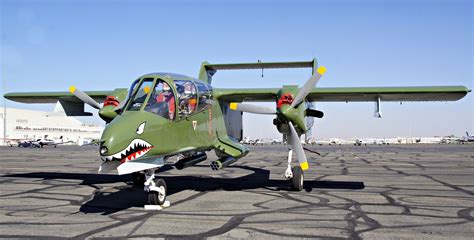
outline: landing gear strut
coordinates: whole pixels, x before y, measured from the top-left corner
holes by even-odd
[[[303,188],[304,180],[304,176],[303,171],[300,166],[291,167],[292,157],[292,149],[289,149],[288,158],[288,166],[285,172],[285,177],[290,183],[291,189],[297,191],[301,191]]]
[[[150,169],[145,171],[145,178],[146,180],[144,184],[144,190],[149,193],[148,194],[148,203],[151,205],[162,205],[165,203],[167,194],[167,187],[165,181],[162,179],[155,179],[155,170],[157,169]]]

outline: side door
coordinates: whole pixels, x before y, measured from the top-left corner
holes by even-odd
[[[180,129],[182,134],[187,138],[183,140],[190,143],[190,145],[199,148],[210,146],[212,143],[212,139],[210,136],[210,124],[212,124],[212,119],[210,122],[209,101],[210,97],[211,97],[209,89],[206,85],[196,81],[184,80],[174,80],[177,91],[177,96],[178,116],[180,124]]]

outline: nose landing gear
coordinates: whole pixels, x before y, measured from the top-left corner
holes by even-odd
[[[288,166],[285,172],[285,177],[289,182],[292,190],[296,191],[300,191],[303,189],[304,179],[304,174],[302,168],[298,166],[291,167],[292,157],[292,151],[293,150],[289,149],[288,158]]]
[[[156,168],[152,168],[154,169],[149,169],[145,171],[145,176],[144,191],[148,192],[148,204],[150,205],[145,205],[145,209],[149,209],[160,210],[164,207],[170,206],[169,201],[166,201],[167,191],[167,187],[165,181],[162,179],[155,179],[155,172]]]
[[[300,166],[296,166],[292,168],[293,176],[290,181],[290,183],[292,190],[297,191],[301,191],[303,188],[304,179],[304,175],[303,171]]]
[[[158,179],[154,180],[154,186],[150,187],[157,189],[155,190],[157,191],[149,189],[151,190],[148,193],[148,203],[151,205],[164,205],[166,199],[167,187],[165,181],[162,179]]]

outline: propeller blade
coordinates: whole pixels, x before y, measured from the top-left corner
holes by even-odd
[[[292,109],[293,108],[303,102],[308,94],[315,86],[322,76],[326,71],[325,67],[322,66],[317,69],[316,73],[313,74],[300,89],[297,96],[295,98],[291,105]]]
[[[235,103],[230,103],[229,107],[231,110],[259,114],[276,114],[276,110],[272,108],[256,105],[249,104]]]
[[[299,163],[301,168],[303,171],[308,169],[309,167],[305,153],[299,137],[292,123],[290,122],[289,121],[290,134],[289,139],[292,146],[292,148],[295,152]]]
[[[100,107],[99,103],[98,103],[88,95],[75,87],[76,86],[71,86],[69,89],[69,91],[73,94],[79,99],[85,103],[96,109],[100,109]]]

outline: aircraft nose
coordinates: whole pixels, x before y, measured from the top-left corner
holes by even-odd
[[[137,156],[150,150],[149,146],[153,146],[149,139],[149,134],[145,131],[152,121],[154,116],[146,113],[136,112],[131,112],[118,116],[106,126],[102,134],[101,141],[102,141],[99,149],[99,153],[103,160],[109,160],[122,159],[129,156]]]

